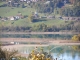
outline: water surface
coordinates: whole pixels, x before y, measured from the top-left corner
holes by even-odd
[[[49,54],[51,54],[53,58],[58,58],[58,60],[62,59],[63,60],[80,60],[80,46],[57,46],[59,45],[55,46],[51,45],[53,46],[41,47],[37,47],[39,48],[37,49],[40,53],[42,47],[44,49],[44,51],[49,52],[51,53]],[[18,51],[25,54],[29,54],[34,48],[35,50],[35,47],[23,47]]]
[[[60,39],[72,39],[70,38],[74,35],[72,34],[2,34],[1,37],[4,38],[47,38]]]

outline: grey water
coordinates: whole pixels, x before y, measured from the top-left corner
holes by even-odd
[[[40,48],[43,48],[43,51],[48,52],[51,54],[54,59],[57,58],[59,59],[57,60],[80,60],[80,46],[72,46],[74,45],[70,46],[64,46],[66,45],[62,46],[64,45],[60,46],[56,46],[52,45],[53,46],[42,47],[38,47],[38,49],[36,50],[40,51]],[[29,54],[34,48],[35,50],[35,47],[23,47],[18,51],[25,54]]]

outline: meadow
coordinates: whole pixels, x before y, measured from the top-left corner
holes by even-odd
[[[39,21],[30,23],[29,18],[28,20],[28,15],[29,16],[33,13],[31,12],[36,12],[36,9],[32,8],[26,4],[25,5],[26,7],[25,8],[19,7],[7,7],[9,6],[4,7],[0,7],[0,16],[3,17],[9,17],[18,15],[20,12],[23,16],[26,15],[27,17],[26,18],[12,21],[11,20],[3,21],[0,20],[0,26],[4,26],[4,27],[8,26],[8,27],[12,26],[16,27],[17,26],[22,27],[20,26],[29,27],[34,27],[34,25],[38,25],[43,23],[47,25],[48,26],[58,26],[59,27],[61,25],[66,25],[70,24],[71,21],[67,21],[67,22],[66,24],[65,20],[60,20],[59,18],[55,19],[56,18],[50,19],[44,18],[40,18]],[[45,14],[43,13],[39,13],[37,14],[41,17],[45,16]],[[5,3],[3,1],[1,4],[0,2],[0,6]],[[53,16],[52,13],[51,15]]]

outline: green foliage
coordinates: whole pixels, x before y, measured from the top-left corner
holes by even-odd
[[[18,15],[19,12],[23,14],[21,15],[28,15],[28,17],[31,13],[32,12],[36,11],[35,10],[34,8],[25,8],[17,7],[19,8],[13,7],[14,8],[8,7],[0,7],[0,16],[3,17],[7,17],[14,16]],[[26,13],[25,14],[25,12],[26,12]]]
[[[64,3],[64,0],[49,0],[49,2],[47,0],[44,0],[44,1],[39,1],[35,3],[35,2],[31,2],[32,3],[26,4],[24,2],[20,2],[20,0],[14,0],[12,2],[16,2],[20,4],[20,6],[22,6],[24,8],[24,12],[23,9],[19,7],[15,9],[15,7],[14,7],[14,9],[10,9],[11,7],[7,7],[7,8],[5,7],[6,9],[4,9],[4,7],[0,9],[2,12],[0,12],[1,15],[3,15],[3,13],[6,13],[6,14],[4,14],[4,15],[8,16],[9,13],[9,17],[11,15],[11,16],[15,15],[17,13],[17,11],[20,11],[25,14],[25,11],[28,13],[27,15],[31,12],[28,12],[28,9],[30,9],[29,11],[34,11],[36,9],[37,11],[41,13],[48,13],[48,14],[51,14],[54,13],[54,14],[59,14],[63,16],[80,16],[80,0],[66,0],[67,1],[67,3]],[[25,4],[26,6],[31,6],[31,8],[28,8],[28,7],[27,8],[24,8],[25,7]],[[4,5],[5,3],[2,2],[0,3],[1,6]],[[15,6],[12,4],[12,5],[10,4],[10,6]],[[8,1],[8,0],[5,1]],[[74,2],[76,2],[74,3]],[[6,10],[4,11],[4,10]],[[3,3],[3,4],[2,4]],[[8,10],[8,11],[7,11]],[[27,10],[27,11],[26,10]],[[10,11],[10,12],[9,12]]]
[[[80,52],[80,46],[76,46],[74,45],[73,44],[72,49],[76,51],[76,50]]]
[[[73,41],[80,41],[80,34],[78,35],[74,35],[72,38]]]
[[[35,31],[46,31],[47,29],[47,25],[43,23],[42,24],[34,25],[34,27],[32,27],[32,30]]]
[[[34,19],[34,15],[31,13],[36,11],[34,10],[36,10],[41,13],[38,13],[41,15],[46,14],[47,16],[47,12],[49,16],[49,14],[53,14],[54,12],[55,16],[57,15],[66,16],[71,17],[69,16],[73,17],[78,16],[79,18],[80,14],[80,3],[79,5],[80,1],[80,0],[68,0],[67,2],[65,5],[61,4],[65,1],[63,0],[48,0],[51,1],[47,4],[45,4],[47,0],[43,0],[45,1],[41,1],[34,3],[30,3],[32,7],[32,8],[29,7],[25,8],[17,7],[19,8],[14,7],[0,7],[0,17],[5,17],[16,16],[19,12],[23,14],[21,15],[28,15],[28,18],[22,19],[15,21],[8,21],[4,22],[0,21],[0,28],[1,26],[0,30],[3,31],[28,31],[26,30],[32,31],[30,30],[35,31],[47,31],[51,32],[54,31],[69,30],[73,30],[77,32],[80,32],[80,28],[79,25],[80,27],[79,20],[77,24],[75,21],[75,25],[73,21],[73,24],[68,22],[69,23],[65,23],[65,21],[58,19],[48,19],[50,20],[46,19],[44,20],[38,19]],[[23,2],[19,5],[23,4],[24,6],[28,6],[28,4],[26,4]],[[12,1],[20,3],[20,1],[18,0],[14,0]],[[5,2],[1,2],[0,5],[1,6],[4,4],[5,4]],[[71,2],[73,1],[76,3]],[[71,3],[69,4],[67,4],[67,3]],[[26,28],[30,27],[29,28],[29,29]]]
[[[29,54],[28,59],[29,60],[52,60],[52,56],[46,52],[43,51],[43,48],[41,48],[41,52],[39,52],[36,50],[31,50],[33,51]]]
[[[67,6],[68,7],[64,6],[66,7],[61,8],[60,14],[61,12],[62,16],[70,16],[74,17],[75,16],[79,17],[80,15],[80,6],[69,7]]]
[[[34,15],[32,13],[28,18],[29,22],[32,23],[34,19]]]
[[[45,19],[37,19],[37,20],[33,20],[33,22],[30,21],[29,23],[29,20],[27,21],[28,20],[6,21],[6,22],[0,22],[2,24],[0,25],[0,31],[3,31],[4,32],[4,31],[7,31],[8,32],[8,31],[15,31],[16,33],[17,31],[20,32],[20,31],[28,31],[29,32],[29,31],[48,31],[48,32],[53,32],[53,31],[56,32],[56,31],[65,31],[66,30],[66,31],[73,31],[73,32],[76,31],[76,32],[80,32],[80,24],[79,24],[79,21],[64,21],[64,20],[45,20]],[[14,23],[13,22],[14,22]],[[13,23],[13,24],[12,23]],[[63,24],[62,24],[63,23]]]

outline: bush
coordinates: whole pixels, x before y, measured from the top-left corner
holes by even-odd
[[[73,41],[80,41],[80,34],[78,35],[74,35],[72,38]]]

